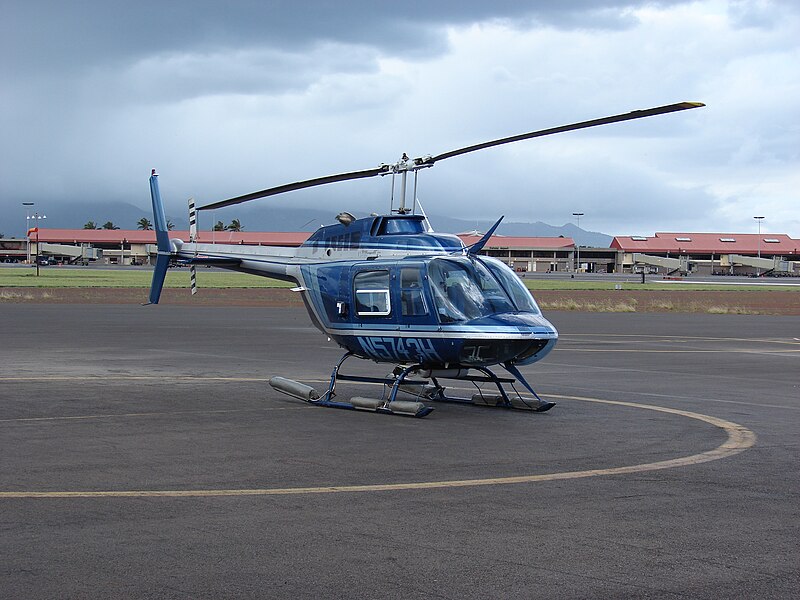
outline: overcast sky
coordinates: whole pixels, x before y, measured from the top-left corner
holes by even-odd
[[[5,0],[0,6],[0,231],[14,231],[24,220],[23,201],[34,201],[39,208],[79,201],[149,205],[149,169],[157,168],[168,211],[181,211],[189,195],[202,204],[288,182],[395,162],[404,151],[415,157],[523,132],[682,101],[704,101],[705,108],[531,140],[448,159],[421,173],[417,193],[427,212],[479,219],[498,217],[562,225],[582,211],[581,228],[617,235],[675,231],[755,232],[754,216],[765,216],[762,231],[800,236],[800,9],[797,2],[760,0],[687,2],[470,0],[383,2],[379,0],[81,1]],[[363,213],[388,209],[390,179],[376,178],[321,187],[256,201],[267,212],[273,206],[305,206]],[[236,206],[217,212],[216,219],[236,219]]]

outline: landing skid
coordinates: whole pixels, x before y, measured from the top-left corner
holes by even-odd
[[[347,352],[333,369],[328,389],[321,395],[309,386],[280,377],[273,377],[269,384],[276,390],[319,406],[406,416],[423,417],[435,410],[421,401],[443,402],[542,412],[549,410],[555,403],[542,400],[514,365],[506,364],[502,366],[514,377],[499,377],[487,367],[476,367],[456,369],[428,369],[418,364],[397,367],[387,377],[374,377],[343,374],[341,368],[344,362],[354,354]],[[348,381],[379,384],[385,387],[381,399],[355,396],[348,401],[335,400],[337,381]],[[468,398],[449,396],[440,380],[470,381],[476,387],[477,393]],[[478,383],[492,383],[497,389],[497,394],[487,394],[478,387]],[[524,399],[514,385],[518,380],[534,397]],[[398,392],[413,396],[415,400],[398,400]],[[513,393],[509,393],[505,386],[509,386]]]

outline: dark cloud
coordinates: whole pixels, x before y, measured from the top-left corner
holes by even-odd
[[[617,29],[632,24],[630,9],[641,3],[630,0],[577,0],[570,3],[466,0],[443,2],[412,0],[401,3],[358,0],[337,3],[330,0],[257,0],[222,3],[208,0],[159,2],[148,0],[133,2],[115,0],[75,3],[41,0],[5,2],[0,9],[0,74],[9,105],[33,100],[35,110],[60,115],[64,107],[52,105],[51,99],[57,97],[63,105],[78,104],[89,107],[114,104],[118,106],[172,102],[210,95],[280,93],[303,90],[327,74],[373,73],[380,58],[395,57],[418,60],[441,55],[448,50],[447,27],[480,22],[499,22],[512,27],[601,28]]]
[[[179,215],[189,194],[208,202],[293,180],[367,167],[398,158],[400,153],[435,153],[505,135],[681,100],[709,101],[708,111],[630,123],[531,142],[526,148],[542,148],[541,160],[524,161],[522,146],[452,160],[425,174],[421,196],[440,203],[429,208],[490,218],[500,211],[516,218],[564,223],[579,202],[587,212],[600,202],[609,220],[664,221],[715,203],[699,183],[672,182],[668,172],[690,174],[700,183],[712,170],[728,194],[726,169],[735,169],[738,185],[771,160],[782,190],[797,159],[795,105],[790,100],[797,78],[788,58],[797,54],[791,30],[796,8],[782,2],[701,2],[464,0],[447,2],[304,1],[194,2],[117,1],[77,3],[14,0],[0,4],[0,131],[0,207],[18,212],[22,200],[50,204],[82,201],[148,203],[146,178],[152,166],[160,168],[167,205]],[[388,183],[384,180],[350,182],[275,199],[283,205],[329,206],[365,211],[384,209]],[[637,151],[662,170],[634,163]],[[594,155],[577,156],[576,148],[593,148]],[[667,5],[681,5],[677,11],[659,11]],[[612,158],[625,155],[624,168]]]
[[[632,19],[626,10],[642,3],[628,0],[605,1],[579,0],[563,3],[549,1],[521,2],[514,0],[461,0],[450,2],[411,0],[398,3],[363,0],[336,2],[329,0],[257,0],[224,2],[204,0],[163,2],[155,0],[78,2],[22,0],[4,3],[0,17],[0,45],[4,56],[3,75],[23,76],[33,71],[54,72],[81,70],[96,64],[123,64],[142,56],[166,53],[210,52],[242,48],[278,48],[286,52],[302,51],[323,41],[372,46],[384,52],[412,57],[441,52],[445,48],[440,29],[445,26],[492,20],[523,26],[540,25],[571,28],[617,28],[629,25]]]
[[[128,68],[121,70],[107,69],[93,73],[96,85],[105,89],[105,101],[111,97],[120,104],[137,104],[159,102],[174,102],[203,96],[244,95],[296,92],[306,88],[327,74],[335,73],[342,78],[349,74],[374,72],[377,67],[376,56],[370,49],[362,46],[336,45],[322,43],[304,53],[290,53],[272,49],[242,50],[228,52],[174,53],[156,55],[142,59]]]

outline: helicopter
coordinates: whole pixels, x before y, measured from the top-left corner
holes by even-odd
[[[546,358],[557,342],[558,331],[542,314],[533,296],[513,271],[502,261],[479,254],[501,223],[501,218],[475,243],[467,246],[455,235],[433,232],[425,214],[416,214],[417,173],[445,159],[517,141],[701,107],[701,102],[683,102],[515,135],[473,145],[432,156],[410,158],[404,153],[399,161],[372,168],[294,182],[197,207],[189,200],[190,240],[170,239],[155,168],[151,173],[150,186],[158,250],[148,304],[158,303],[168,267],[176,265],[190,265],[193,294],[196,290],[195,265],[208,265],[294,283],[293,291],[300,293],[312,323],[346,352],[333,368],[327,388],[322,394],[308,385],[276,375],[268,381],[275,390],[317,406],[421,417],[434,411],[428,402],[451,402],[541,412],[549,411],[556,404],[541,398],[518,369]],[[300,247],[270,247],[199,243],[197,236],[197,210],[212,210],[310,187],[375,176],[399,177],[399,206],[387,214],[358,218],[345,211],[336,216],[337,223],[320,227]],[[389,375],[372,377],[342,373],[343,364],[352,357],[394,366]],[[383,385],[381,397],[337,398],[336,385],[340,380]],[[477,390],[470,398],[449,395],[443,381],[470,382]],[[406,202],[409,173],[414,175],[412,207]],[[516,381],[531,395],[526,397],[515,388]],[[487,384],[493,392],[488,394],[480,384]],[[507,374],[494,373],[499,365]]]

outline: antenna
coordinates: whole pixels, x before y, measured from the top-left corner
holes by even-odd
[[[426,233],[433,233],[434,231],[421,203],[419,199],[415,197],[416,203],[419,207],[421,213],[424,218],[424,221],[426,225]]]

